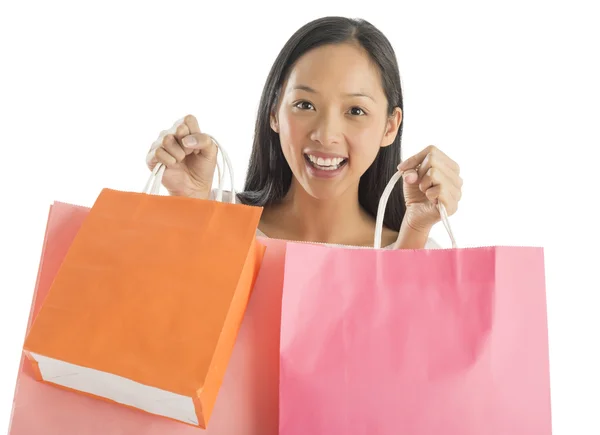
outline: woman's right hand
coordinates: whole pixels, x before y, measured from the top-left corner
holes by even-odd
[[[146,160],[150,171],[160,162],[165,165],[162,183],[170,194],[174,196],[184,196],[204,199],[208,199],[210,195],[217,158],[217,147],[209,135],[201,133],[197,120],[193,115],[187,115],[186,117],[178,121],[168,130],[161,132],[157,140],[153,143]]]

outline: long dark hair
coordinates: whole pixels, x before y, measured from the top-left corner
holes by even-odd
[[[262,94],[257,117],[253,145],[244,190],[239,196],[241,202],[252,205],[264,206],[279,202],[286,194],[292,181],[292,172],[282,152],[279,135],[270,128],[270,115],[277,106],[282,86],[291,68],[300,57],[309,50],[327,44],[338,44],[352,42],[360,44],[368,53],[381,70],[382,83],[388,103],[388,112],[391,116],[396,106],[403,110],[403,99],[400,76],[395,53],[388,39],[374,26],[365,20],[340,17],[325,17],[313,21],[300,28],[287,42],[276,59],[267,78]],[[379,200],[387,183],[396,171],[401,158],[401,140],[404,115],[395,140],[388,147],[382,147],[373,163],[359,180],[359,203],[371,215],[376,216]],[[398,231],[405,213],[405,204],[401,187],[396,187],[389,198],[384,221],[386,227]]]

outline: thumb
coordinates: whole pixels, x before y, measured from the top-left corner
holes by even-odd
[[[216,146],[213,141],[211,137],[207,134],[201,133],[193,133],[182,138],[182,143],[183,147],[187,154],[192,152],[205,151],[209,152],[214,150],[216,155]]]
[[[414,184],[418,179],[418,172],[414,169],[409,169],[404,171],[402,175],[404,180],[407,184]]]

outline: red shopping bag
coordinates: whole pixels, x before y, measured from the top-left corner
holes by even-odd
[[[181,435],[203,434],[218,435],[276,435],[278,428],[278,381],[280,312],[285,248],[285,241],[259,238],[261,243],[267,247],[261,268],[213,411],[209,428],[203,430],[111,403],[68,391],[37,381],[30,364],[23,356],[19,369],[9,432],[10,435],[160,435],[164,434]],[[53,280],[81,225],[89,212],[89,208],[56,202],[50,209],[36,286],[31,307],[28,329],[39,311]]]
[[[551,415],[543,249],[533,247],[492,247],[463,249],[407,250],[358,249],[289,243],[286,252],[281,328],[280,371],[280,435],[370,434],[385,435],[409,434],[414,435],[551,435]],[[400,177],[397,173],[381,198],[375,247],[380,248],[383,212],[390,190]]]

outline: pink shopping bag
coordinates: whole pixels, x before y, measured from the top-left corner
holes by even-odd
[[[276,434],[278,429],[278,380],[280,315],[285,247],[285,241],[261,239],[267,247],[261,268],[213,412],[209,428],[205,430],[59,388],[35,380],[30,363],[23,357],[20,364],[9,431],[10,435],[160,435],[164,434],[183,435],[265,435]],[[56,202],[50,210],[38,276],[28,324],[29,329],[74,238],[88,213],[89,208]]]
[[[551,415],[543,249],[533,247],[491,247],[462,249],[406,250],[359,249],[289,243],[287,248],[282,306],[280,362],[280,435],[323,435],[327,434],[362,435],[547,435],[551,434]],[[381,200],[378,224],[380,230],[387,196],[399,178],[396,173]],[[381,233],[377,230],[375,247],[380,247]],[[452,237],[447,220],[441,207],[442,216]]]

